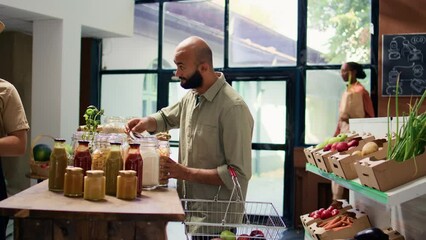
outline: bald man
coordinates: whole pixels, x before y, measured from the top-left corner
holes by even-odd
[[[179,141],[179,157],[177,162],[171,159],[161,166],[168,174],[168,178],[176,178],[178,182],[178,192],[181,198],[192,199],[205,199],[212,200],[217,196],[219,200],[229,200],[234,186],[227,166],[232,166],[235,170],[242,189],[243,201],[245,199],[248,183],[251,176],[251,144],[254,122],[248,107],[240,95],[227,83],[223,74],[214,70],[213,65],[212,51],[206,41],[196,36],[192,36],[184,40],[175,48],[174,61],[177,67],[175,74],[180,80],[181,86],[186,89],[191,89],[179,102],[167,107],[148,117],[132,119],[127,123],[126,131],[144,132],[145,130],[152,133],[161,132],[176,128],[180,128]],[[198,221],[218,221],[218,219],[212,219],[207,216],[199,217]],[[202,210],[202,206],[195,206],[196,210]]]

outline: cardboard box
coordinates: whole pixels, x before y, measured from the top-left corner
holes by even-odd
[[[317,166],[317,164],[314,157],[313,153],[316,152],[323,150],[323,148],[314,148],[317,146],[310,146],[312,147],[305,148],[304,151],[306,158],[308,163],[310,163],[315,166]],[[349,132],[351,133],[347,133],[347,137],[346,139],[347,141],[359,136],[358,133],[354,132]]]
[[[328,172],[332,172],[331,161],[330,163],[329,157],[338,152],[336,150],[332,150],[324,151],[324,149],[322,149],[320,150],[312,153],[316,164],[318,168],[322,169],[324,171]],[[357,138],[360,136],[356,133],[348,133],[348,135],[344,142],[348,142],[355,138]]]
[[[386,191],[426,175],[426,152],[420,155],[419,155],[414,158],[399,162],[392,160],[387,160],[384,158],[379,158],[370,157],[362,159],[354,164],[358,177],[363,185],[382,191]]]
[[[386,139],[376,139],[375,140],[373,136],[369,136],[364,139],[360,141],[359,145],[357,147],[347,151],[341,152],[336,153],[329,157],[330,165],[333,173],[338,176],[348,180],[356,179],[358,176],[355,169],[354,163],[366,157],[380,157],[382,158],[386,156],[386,150],[383,146],[383,143],[386,142]],[[369,154],[365,156],[355,155],[351,154],[356,151],[361,151],[364,145],[369,142],[376,142],[379,147],[379,151]]]
[[[384,233],[388,235],[389,236],[389,240],[405,240],[404,236],[402,235],[397,231],[390,227],[386,229],[382,229]]]
[[[315,219],[309,216],[310,212],[306,214],[300,216],[301,222],[305,229],[306,231],[309,226],[310,225],[316,222],[323,221],[323,219],[319,218]],[[334,215],[336,216],[340,215],[353,208],[352,207],[345,199],[340,199],[336,201],[338,201],[342,203],[342,207],[341,209],[337,209],[339,210],[339,214],[338,215]],[[325,218],[324,220],[326,220]]]
[[[314,152],[321,150],[322,149],[317,149],[313,146],[311,146],[309,147],[304,149],[304,152],[307,162],[315,166],[317,166],[313,155]]]
[[[358,232],[367,228],[371,227],[371,225],[367,215],[364,213],[353,209],[346,212],[351,212],[355,214],[355,219],[351,226],[340,230],[325,230],[324,228],[316,226],[321,223],[319,222],[310,225],[309,230],[310,236],[311,234],[312,239],[321,240],[325,240],[346,239],[351,238]]]
[[[326,172],[332,172],[331,166],[330,162],[328,158],[332,155],[338,152],[335,150],[324,151],[323,149],[320,150],[313,153],[313,154],[317,167]]]

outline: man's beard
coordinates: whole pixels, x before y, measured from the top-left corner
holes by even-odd
[[[181,82],[180,80],[181,87],[183,87],[185,89],[194,89],[202,86],[203,79],[201,73],[200,74],[199,70],[196,70],[192,76],[188,78],[182,78],[181,76]],[[183,81],[184,80],[186,81]]]

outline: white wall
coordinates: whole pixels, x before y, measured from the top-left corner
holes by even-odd
[[[133,33],[133,22],[134,0],[35,0],[0,0],[0,5],[2,5],[37,14],[44,15],[53,19],[65,19],[94,29],[106,31],[111,33],[111,36],[131,36]]]
[[[33,22],[33,55],[31,115],[31,137],[33,138],[41,134],[46,134],[56,137],[64,138],[71,142],[71,137],[78,127],[79,113],[81,40],[82,36],[91,36],[96,38],[126,36],[133,36],[134,0],[36,0],[0,0],[0,7],[6,7],[9,15],[14,15],[19,19],[28,19]]]
[[[134,0],[0,0],[0,16],[6,16],[8,21],[21,20],[32,23],[32,51],[32,61],[31,84],[28,88],[31,92],[31,106],[25,110],[30,112],[28,116],[31,129],[29,135],[30,141],[40,135],[45,134],[66,139],[70,143],[71,137],[78,127],[79,114],[81,39],[83,35],[96,38],[133,36]],[[28,169],[23,169],[20,161],[8,161],[9,169],[19,169],[15,171],[9,171],[6,175],[18,181],[8,181],[8,187],[9,193],[13,194],[29,186],[29,180],[23,177],[24,173],[29,172],[29,164],[24,164]],[[29,148],[26,155],[27,160],[31,150]]]

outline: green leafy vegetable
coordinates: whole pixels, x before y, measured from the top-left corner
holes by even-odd
[[[93,141],[94,139],[95,134],[99,125],[100,125],[100,117],[104,114],[104,110],[102,109],[99,110],[98,108],[92,105],[88,106],[83,116],[85,120],[86,124],[82,130],[86,132],[82,135],[83,139]]]
[[[426,90],[418,101],[417,99],[412,107],[410,103],[409,114],[403,121],[401,127],[396,129],[395,139],[394,143],[388,145],[387,159],[391,159],[400,162],[404,161],[411,158],[414,158],[418,155],[423,153],[426,145],[426,113],[424,112],[419,114],[420,108],[426,96]],[[396,88],[397,90],[395,97],[396,113],[396,124],[399,126],[398,113],[398,94],[400,75],[398,75]],[[388,122],[388,142],[391,143],[392,135],[390,132],[390,101],[389,99],[387,108]]]

